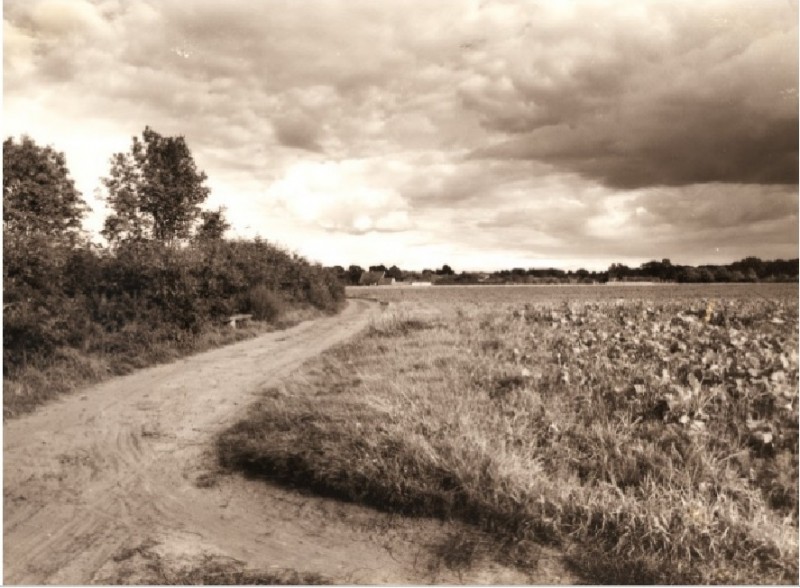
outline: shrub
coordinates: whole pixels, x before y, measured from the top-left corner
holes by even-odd
[[[142,161],[131,154],[116,154],[110,176],[103,180],[114,212],[106,221],[104,232],[113,246],[103,248],[90,243],[78,229],[87,208],[69,176],[64,156],[49,147],[41,148],[26,137],[18,143],[11,138],[4,142],[3,165],[4,236],[3,241],[3,292],[4,296],[3,373],[11,385],[35,368],[52,370],[52,363],[66,363],[64,350],[116,355],[113,368],[148,363],[152,346],[162,343],[186,348],[215,322],[240,310],[251,311],[258,319],[273,321],[289,307],[309,304],[326,311],[335,310],[345,295],[334,274],[263,240],[222,241],[225,224],[219,212],[204,215],[218,224],[195,239],[189,239],[201,202],[207,194],[204,174],[195,170],[191,155],[182,138],[162,137],[148,128],[143,134]],[[153,191],[151,173],[179,180],[179,192]],[[149,159],[165,149],[177,152],[177,162]]]
[[[254,319],[274,322],[286,309],[286,304],[279,294],[263,285],[259,285],[249,290],[246,297],[246,307],[243,309],[252,314]]]

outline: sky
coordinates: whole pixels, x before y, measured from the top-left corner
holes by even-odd
[[[205,207],[225,206],[233,237],[260,236],[325,265],[393,265],[416,270],[449,264],[457,271],[519,267],[606,268],[615,261],[634,266],[652,259],[670,258],[674,264],[727,263],[753,254],[766,259],[798,257],[798,2],[794,0],[543,1],[373,0],[5,0],[3,14],[3,136],[27,136],[65,153],[71,174],[92,210],[84,226],[96,234],[107,214],[100,185],[113,153],[129,150],[132,138],[149,126],[161,134],[184,136],[212,191]]]

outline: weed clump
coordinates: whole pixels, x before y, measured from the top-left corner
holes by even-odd
[[[331,585],[330,579],[316,572],[304,572],[289,568],[248,569],[238,560],[228,557],[206,554],[180,565],[169,562],[154,548],[159,544],[154,541],[147,541],[137,546],[123,549],[111,557],[118,564],[118,568],[111,576],[103,578],[104,583],[113,584],[189,585]],[[146,562],[145,566],[128,565],[134,558]]]
[[[276,292],[263,285],[258,285],[248,291],[243,309],[253,315],[253,319],[270,322],[274,322],[285,310],[287,305],[284,299]]]

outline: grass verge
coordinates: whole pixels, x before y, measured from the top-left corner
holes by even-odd
[[[790,303],[767,301],[634,301],[526,305],[434,304],[395,305],[360,339],[330,351],[307,366],[302,375],[284,387],[270,390],[246,418],[219,437],[218,452],[223,466],[323,494],[408,514],[456,518],[478,526],[511,543],[532,540],[561,546],[581,576],[594,583],[706,583],[793,584],[797,582],[797,308]]]
[[[32,360],[26,365],[15,368],[3,378],[3,419],[14,418],[32,411],[38,406],[64,394],[115,376],[124,375],[138,369],[172,361],[178,358],[251,338],[261,334],[287,328],[320,315],[323,312],[308,306],[287,311],[279,317],[273,317],[272,322],[258,321],[233,329],[225,325],[213,326],[197,334],[184,333],[177,339],[167,333],[159,333],[150,328],[137,329],[131,325],[123,332],[98,338],[92,345],[82,349],[63,347],[46,359]]]

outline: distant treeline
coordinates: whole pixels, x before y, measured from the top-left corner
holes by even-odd
[[[630,268],[622,264],[612,264],[607,272],[609,280],[632,280],[641,279],[683,282],[757,282],[761,281],[778,282],[789,282],[798,280],[798,259],[763,261],[756,257],[748,257],[726,265],[706,265],[696,266],[672,265],[669,259],[644,263],[638,268]]]
[[[263,240],[228,240],[223,237],[228,227],[222,210],[204,211],[200,207],[209,194],[204,173],[198,171],[183,137],[165,137],[146,127],[141,140],[135,137],[130,152],[113,155],[108,177],[102,179],[111,212],[102,229],[108,245],[94,245],[80,229],[87,207],[70,177],[63,154],[24,137],[19,141],[9,138],[3,143],[3,257],[3,373],[8,378],[27,365],[45,365],[64,357],[66,348],[82,353],[134,354],[154,344],[187,340],[235,313],[252,313],[256,319],[275,320],[287,309],[307,304],[328,311],[336,310],[344,297],[343,285],[332,273]]]
[[[522,284],[605,283],[611,281],[709,282],[790,282],[798,280],[798,259],[765,261],[755,257],[746,258],[726,265],[703,265],[699,266],[673,265],[669,259],[644,263],[637,268],[632,268],[620,263],[614,263],[605,271],[575,270],[520,268],[490,272],[466,272],[456,273],[448,264],[437,270],[426,269],[421,272],[405,271],[395,266],[387,267],[383,265],[370,266],[368,271],[383,271],[386,277],[405,282],[428,281],[439,285],[454,284]],[[353,264],[346,270],[341,266],[335,266],[329,269],[346,285],[357,285],[364,270],[359,266]]]

